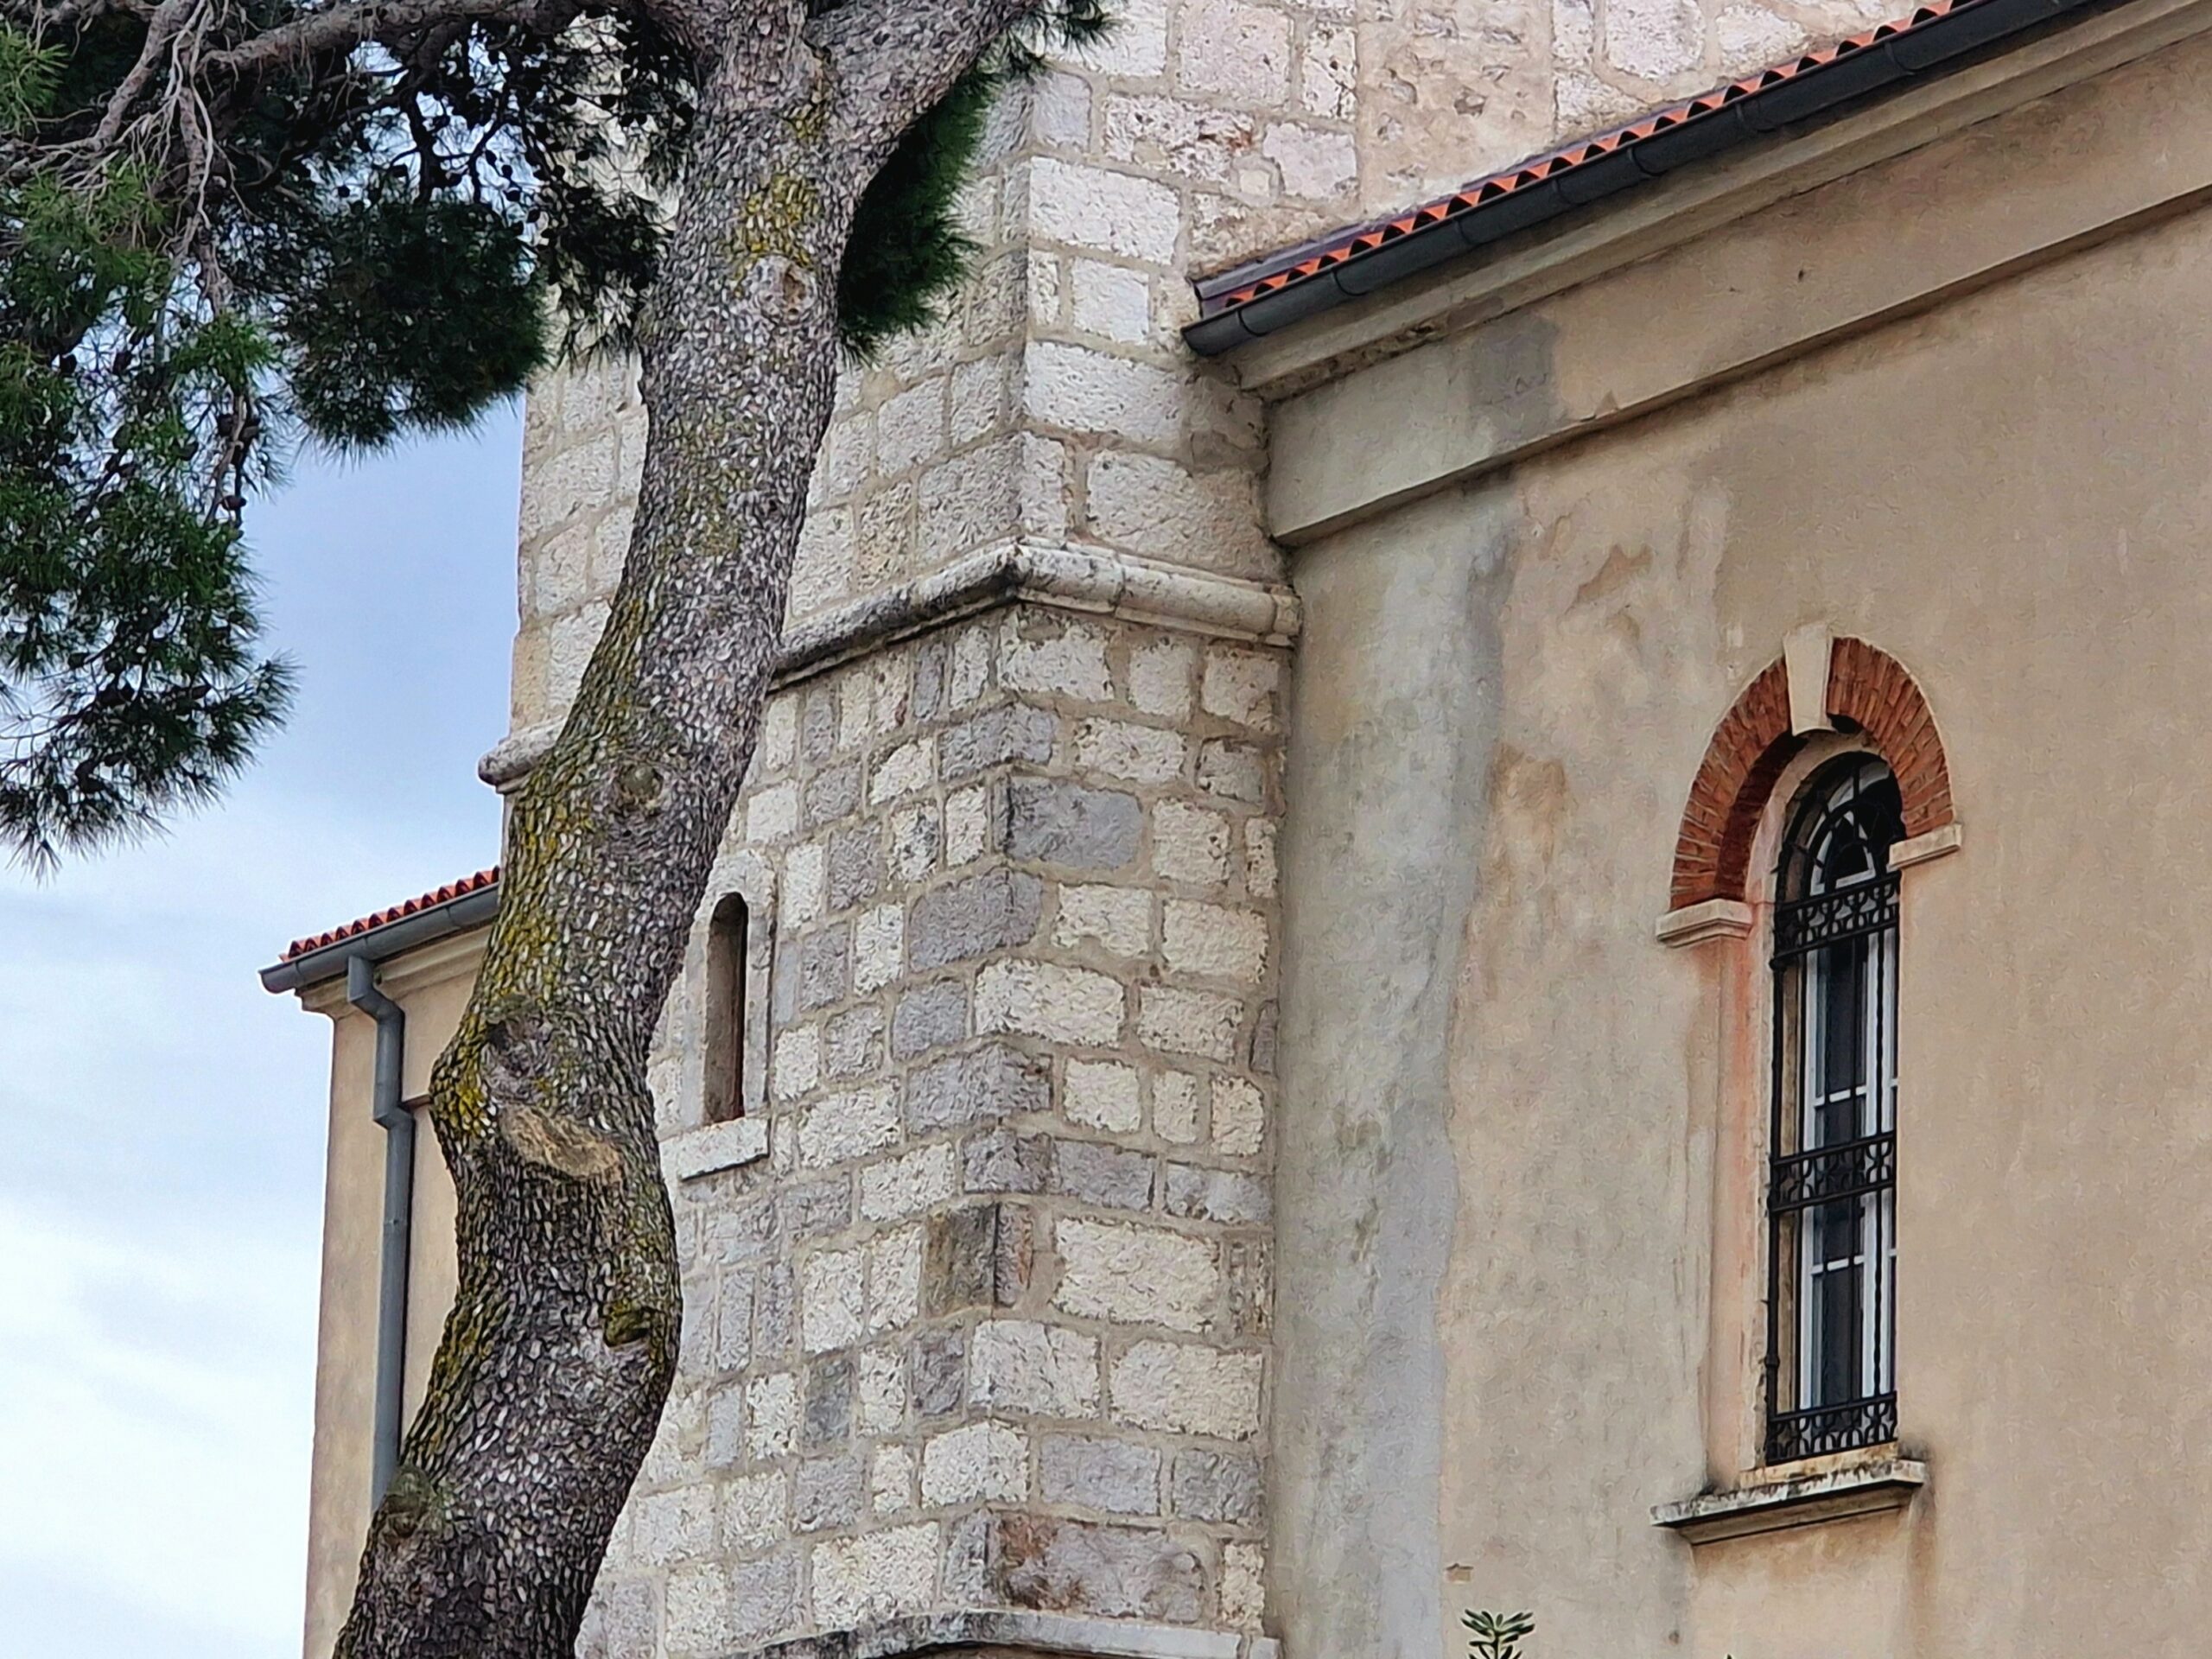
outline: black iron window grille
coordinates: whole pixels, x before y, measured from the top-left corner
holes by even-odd
[[[1898,787],[1886,767],[1870,756],[1853,756],[1818,772],[1790,820],[1776,874],[1774,1103],[1768,1208],[1770,1221],[1767,1462],[1777,1464],[1882,1443],[1897,1435],[1895,1360],[1897,884],[1887,855],[1903,832]]]

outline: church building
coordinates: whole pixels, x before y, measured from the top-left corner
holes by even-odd
[[[682,1374],[598,1580],[582,1659],[887,1659],[924,1653],[1091,1659],[1459,1659],[1482,1617],[1528,1616],[1523,1659],[2049,1659],[2203,1653],[2212,1609],[2212,723],[2204,691],[2212,597],[2212,0],[1938,0],[1897,18],[1850,0],[1122,0],[1112,36],[1007,99],[962,211],[982,254],[949,315],[840,379],[760,742],[659,1037],[652,1076],[685,1277]],[[453,1281],[452,1192],[415,1103],[464,1003],[500,891],[496,868],[290,948],[264,978],[334,1023],[306,1659],[328,1659],[378,1483],[426,1372]],[[547,377],[527,410],[512,724],[482,773],[512,790],[556,731],[621,572],[645,431],[634,385],[618,365]]]

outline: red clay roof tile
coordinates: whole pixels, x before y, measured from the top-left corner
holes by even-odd
[[[1337,232],[1320,249],[1293,248],[1255,264],[1262,273],[1248,283],[1201,295],[1201,315],[1217,316],[1332,269],[1357,254],[1370,252],[1416,230],[1614,154],[1694,119],[1712,116],[1746,97],[1977,4],[1980,0],[1931,0],[1908,16],[1638,117],[1629,123],[1539,154],[1388,220]]]
[[[365,934],[430,908],[497,885],[500,868],[495,865],[399,904],[377,912],[320,934],[295,940],[284,951],[283,960],[289,962],[314,951]]]

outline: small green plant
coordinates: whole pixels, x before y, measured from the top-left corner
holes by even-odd
[[[1535,1624],[1533,1614],[1527,1612],[1503,1614],[1471,1611],[1464,1613],[1464,1623],[1472,1634],[1470,1643],[1470,1659],[1520,1659],[1522,1642],[1533,1634]]]

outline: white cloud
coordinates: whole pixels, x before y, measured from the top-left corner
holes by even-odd
[[[301,1529],[312,1420],[311,1395],[299,1384],[311,1371],[315,1265],[313,1251],[238,1243],[213,1227],[135,1238],[0,1197],[0,1489],[14,1496],[0,1510],[0,1558],[69,1575],[106,1599],[225,1631],[244,1653],[283,1653],[296,1637],[303,1550]]]

